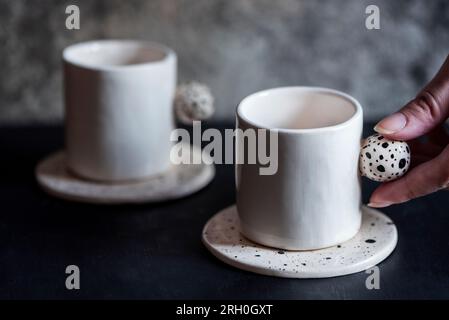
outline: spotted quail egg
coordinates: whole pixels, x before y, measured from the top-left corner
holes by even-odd
[[[404,175],[410,167],[410,149],[407,143],[403,141],[396,141],[390,140],[379,134],[375,134],[365,139],[361,147],[359,162],[359,168],[362,176],[364,176],[372,180],[381,182],[394,180]]]

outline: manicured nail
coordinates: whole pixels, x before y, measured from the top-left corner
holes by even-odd
[[[394,203],[388,202],[371,202],[367,204],[369,205],[367,206],[374,208],[382,208],[387,207],[393,204]]]
[[[392,134],[397,132],[401,130],[405,127],[407,123],[407,119],[406,118],[403,114],[398,112],[391,115],[385,118],[378,123],[374,128],[375,131],[381,134]]]

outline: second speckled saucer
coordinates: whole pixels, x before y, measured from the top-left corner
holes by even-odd
[[[168,171],[161,174],[161,175],[137,181],[133,181],[117,183],[107,183],[83,179],[73,174],[67,169],[64,151],[59,151],[42,160],[38,165],[36,169],[36,179],[43,190],[54,196],[69,200],[89,203],[108,204],[151,203],[172,200],[187,196],[205,187],[213,178],[215,174],[215,169],[213,164],[200,163],[201,164],[187,164],[173,165]],[[201,159],[201,149],[195,146],[191,146],[192,153]],[[183,156],[190,157],[190,153],[184,153]]]
[[[339,245],[323,249],[310,251],[286,251],[259,245],[243,237],[239,230],[239,220],[236,206],[231,206],[219,212],[208,221],[203,230],[202,238],[205,245],[217,258],[230,265],[248,271],[266,275],[290,278],[325,278],[345,275],[362,271],[371,268],[385,259],[391,254],[397,243],[397,230],[393,222],[385,215],[379,211],[364,206],[362,210],[363,214],[362,225],[357,235],[351,239]]]

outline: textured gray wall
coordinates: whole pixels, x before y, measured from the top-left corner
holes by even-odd
[[[375,119],[395,109],[412,97],[428,78],[432,76],[449,52],[449,0],[434,1],[418,0],[413,1],[307,0],[152,0],[89,0],[67,1],[45,0],[0,0],[0,123],[47,122],[58,122],[63,116],[60,55],[63,47],[76,42],[99,38],[140,38],[163,42],[177,51],[179,59],[179,81],[194,79],[209,83],[217,99],[217,119],[232,119],[235,106],[244,96],[257,90],[284,85],[314,85],[331,87],[345,91],[359,99],[364,107],[366,118]],[[365,27],[365,9],[368,4],[378,4],[381,12],[381,30],[368,31]],[[77,4],[81,10],[81,30],[65,30],[65,7],[70,4]]]

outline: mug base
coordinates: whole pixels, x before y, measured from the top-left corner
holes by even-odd
[[[295,244],[294,245],[295,241],[291,239],[289,240],[271,235],[266,234],[255,231],[248,226],[244,225],[240,219],[240,230],[241,234],[249,240],[267,247],[286,250],[291,251],[306,251],[319,250],[331,247],[342,243],[347,241],[351,239],[359,232],[361,224],[360,222],[352,228],[350,232],[347,232],[345,237],[341,237],[331,243],[328,242],[317,245],[309,246]],[[360,211],[360,217],[362,214]]]
[[[94,178],[80,173],[75,169],[71,167],[67,162],[66,165],[66,170],[72,175],[78,178],[86,181],[90,181],[98,183],[115,185],[135,183],[143,182],[149,179],[153,179],[165,175],[172,169],[171,166],[156,174],[148,175],[141,177],[136,178],[116,179]]]
[[[260,274],[290,278],[325,278],[346,275],[366,270],[385,260],[393,251],[396,246],[398,237],[397,229],[391,219],[379,211],[365,206],[362,207],[362,224],[358,233],[350,239],[338,245],[322,249],[302,251],[287,251],[257,244],[242,236],[240,228],[240,223],[236,206],[231,206],[219,212],[208,221],[203,229],[202,238],[204,244],[212,254],[225,263],[240,269]]]

